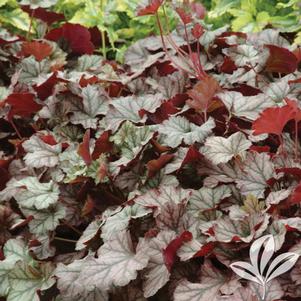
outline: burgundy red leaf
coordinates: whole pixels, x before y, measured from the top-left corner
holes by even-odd
[[[70,49],[76,54],[92,54],[95,48],[91,40],[91,35],[88,29],[78,24],[65,23],[65,24],[58,28],[52,30],[46,34],[45,38],[49,40],[57,42],[62,39],[68,42]]]

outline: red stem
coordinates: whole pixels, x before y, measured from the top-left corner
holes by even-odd
[[[156,18],[160,33],[163,49],[166,54],[170,60],[178,69],[183,71],[193,76],[194,76],[194,74],[180,66],[175,62],[174,61],[171,57],[167,49],[163,36],[164,36],[163,31],[160,20],[157,12],[156,14]]]
[[[18,129],[13,121],[13,119],[9,120],[16,133],[20,140],[21,139],[22,141],[23,138]]]

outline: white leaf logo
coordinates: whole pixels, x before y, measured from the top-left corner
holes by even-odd
[[[242,278],[243,278],[256,283],[263,286],[262,301],[265,301],[266,297],[266,288],[268,282],[291,269],[295,264],[298,259],[299,255],[295,253],[291,252],[284,253],[278,256],[271,262],[270,262],[273,255],[275,251],[275,244],[274,239],[272,235],[266,235],[254,241],[249,251],[251,263],[240,261],[232,263],[230,266],[233,271]]]

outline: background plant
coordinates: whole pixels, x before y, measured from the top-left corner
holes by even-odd
[[[218,27],[224,24],[231,24],[231,28],[233,31],[254,32],[260,31],[267,27],[272,27],[284,32],[299,32],[301,28],[300,20],[301,6],[299,0],[286,0],[288,1],[276,0],[267,1],[261,0],[213,0],[210,4],[210,8],[208,14],[208,21],[213,23]],[[298,34],[295,41],[296,44],[300,44],[300,34]]]

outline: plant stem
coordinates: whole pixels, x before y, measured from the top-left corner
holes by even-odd
[[[102,48],[102,54],[105,60],[107,58],[106,51],[106,45],[105,36],[105,32],[102,28],[101,32],[101,36]],[[104,5],[103,0],[100,0],[100,7],[102,14],[103,20],[104,18]]]
[[[158,13],[156,13],[156,18],[158,26],[160,31],[160,35],[164,52],[165,52],[169,59],[178,69],[183,71],[193,76],[195,75],[191,72],[178,65],[171,57],[166,46],[164,39],[164,35],[160,20]],[[182,55],[179,51],[178,53]]]
[[[11,118],[10,123],[14,129],[16,133],[19,138],[19,139],[23,139],[23,138],[15,124]]]
[[[57,240],[65,242],[73,243],[77,243],[77,241],[75,240],[68,239],[56,236],[55,235],[54,240]]]
[[[26,35],[26,40],[29,40],[30,36],[30,33],[32,28],[33,20],[35,12],[35,10],[32,10],[32,13],[30,15],[30,22],[27,34]]]
[[[106,46],[105,37],[105,33],[102,29],[101,33],[102,45],[102,54],[105,60],[107,58],[106,53]]]
[[[280,147],[280,151],[284,156],[285,152],[285,149],[284,142],[282,134],[278,135],[280,143],[279,149]]]

